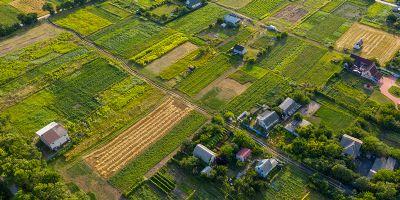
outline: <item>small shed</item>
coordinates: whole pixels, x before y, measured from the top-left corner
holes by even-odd
[[[251,153],[251,150],[247,148],[242,148],[236,155],[236,159],[242,161],[240,162],[244,162],[250,157]]]
[[[38,131],[36,133],[44,144],[50,148],[51,150],[55,150],[59,149],[62,145],[70,141],[67,130],[61,125],[55,122],[51,122],[51,123],[47,125]]]
[[[208,164],[213,163],[216,157],[216,154],[212,151],[203,145],[201,144],[197,144],[193,152],[193,155]]]
[[[208,166],[206,166],[201,172],[201,174],[208,176],[210,176],[211,175],[212,167]]]

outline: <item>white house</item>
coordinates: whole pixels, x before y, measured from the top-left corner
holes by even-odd
[[[209,164],[214,162],[215,158],[216,158],[216,154],[212,151],[203,145],[201,144],[197,144],[193,152],[193,155],[198,158]]]
[[[228,14],[224,16],[224,21],[225,23],[235,27],[239,25],[240,25],[241,21],[242,21],[241,18],[240,18],[234,14]]]
[[[202,1],[200,0],[186,0],[186,1],[185,3],[188,8],[193,9],[200,8],[198,7],[202,6]]]
[[[270,172],[278,165],[278,161],[274,158],[269,158],[271,159],[265,159],[258,161],[256,165],[255,170],[259,175],[260,176],[264,178],[267,177]]]
[[[233,54],[238,55],[244,55],[247,51],[245,47],[241,45],[236,44],[233,49]]]
[[[360,154],[360,150],[361,146],[363,143],[362,141],[358,139],[353,137],[346,134],[344,134],[340,142],[341,145],[344,149],[343,154],[347,155],[353,158],[355,158],[359,156]]]
[[[263,114],[258,115],[256,121],[257,125],[261,127],[267,131],[271,128],[276,124],[278,123],[280,119],[278,115],[275,111],[270,111],[268,110],[262,113]]]
[[[39,137],[51,150],[55,150],[59,149],[62,145],[70,141],[67,131],[64,127],[59,124],[55,122],[51,122],[51,123],[47,125],[35,133],[39,136]]]
[[[279,107],[283,112],[283,118],[286,119],[295,113],[301,106],[301,105],[297,103],[292,99],[288,97],[279,105]]]

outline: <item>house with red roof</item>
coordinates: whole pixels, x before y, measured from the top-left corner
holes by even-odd
[[[251,150],[247,148],[242,148],[236,155],[236,159],[241,161],[244,162],[249,158],[251,154]]]
[[[353,54],[351,54],[351,58],[355,60],[352,66],[346,65],[345,66],[348,70],[360,76],[370,80],[376,83],[380,81],[380,80],[383,76],[381,72],[379,71],[377,66],[375,62],[365,58],[363,58],[357,55]]]
[[[51,122],[51,123],[47,125],[38,131],[36,133],[44,144],[50,148],[51,150],[55,150],[59,149],[62,145],[70,141],[67,130],[61,125],[55,122]]]

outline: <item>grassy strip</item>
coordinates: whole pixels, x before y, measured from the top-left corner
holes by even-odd
[[[394,86],[393,86],[389,89],[389,93],[390,93],[396,97],[400,97],[400,87]]]
[[[149,170],[177,148],[178,148],[182,141],[186,138],[193,134],[200,126],[206,122],[207,118],[204,116],[196,112],[192,112],[186,117],[177,124],[168,134],[154,144],[130,163],[125,168],[110,179],[111,184],[122,190],[125,194],[132,190],[132,186],[133,187],[141,181],[144,174],[148,172]]]

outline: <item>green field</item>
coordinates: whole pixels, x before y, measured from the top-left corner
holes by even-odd
[[[245,6],[253,0],[220,0],[217,2],[225,6],[232,8],[237,9],[241,8]]]
[[[210,60],[202,66],[197,69],[177,85],[177,88],[181,91],[191,96],[193,96],[199,92],[209,84],[223,74],[227,70],[232,67],[233,63],[228,57],[223,54],[220,54]]]
[[[253,0],[253,1],[240,9],[238,10],[242,13],[254,18],[258,19],[262,19],[270,15],[274,12],[281,8],[289,2],[285,0]]]
[[[179,147],[183,140],[187,138],[191,135],[195,133],[203,123],[205,123],[206,119],[204,116],[196,112],[192,112],[175,126],[168,134],[161,139],[156,142],[144,152],[142,153],[127,165],[123,170],[119,172],[110,179],[111,184],[122,190],[124,192],[130,192],[134,186],[142,180],[145,173],[158,163],[166,156],[173,152],[177,148]]]
[[[351,25],[346,19],[328,13],[322,12],[317,12],[295,28],[295,33],[301,36],[304,36],[322,43],[328,46],[333,45],[336,41],[342,34],[346,32]]]
[[[88,37],[92,40],[97,44],[105,48],[114,54],[119,55],[123,57],[128,59],[146,49],[159,42],[164,38],[177,32],[161,27],[152,22],[139,20],[141,19],[132,18],[102,30]]]
[[[385,5],[377,2],[368,7],[368,9],[366,13],[361,20],[362,23],[373,26],[378,27],[378,28],[386,24],[386,17],[391,13],[392,7],[387,5]]]
[[[197,33],[206,28],[211,24],[215,22],[216,22],[217,18],[221,17],[228,13],[228,12],[220,7],[213,4],[208,4],[208,5],[197,10],[189,14],[182,17],[167,24],[167,27],[169,27],[181,32],[188,34],[192,34]]]
[[[55,23],[59,25],[73,30],[81,34],[86,36],[91,34],[99,30],[112,24],[110,21],[98,15],[94,14],[90,12],[90,8],[85,8],[87,9],[82,9],[75,12],[66,16],[66,17],[58,19],[55,20]]]
[[[13,7],[9,5],[3,4],[0,1],[0,25],[4,25],[8,26],[17,23],[19,23],[19,21],[17,18],[17,16],[20,12],[16,9]]]
[[[349,2],[345,2],[333,12],[333,14],[353,21],[359,21],[366,12],[367,11],[367,7],[362,5],[356,4]]]
[[[322,6],[321,11],[325,12],[330,13],[332,12],[340,6],[345,2],[347,1],[345,0],[333,0],[331,1],[323,7]]]
[[[279,99],[285,98],[287,94],[291,92],[291,88],[288,83],[288,81],[281,76],[277,74],[272,71],[268,71],[268,73],[262,78],[253,83],[244,93],[234,99],[227,105],[225,109],[234,112],[235,114],[239,114],[245,111],[249,111],[250,109],[254,107],[258,104],[266,104],[272,106],[276,104]]]

